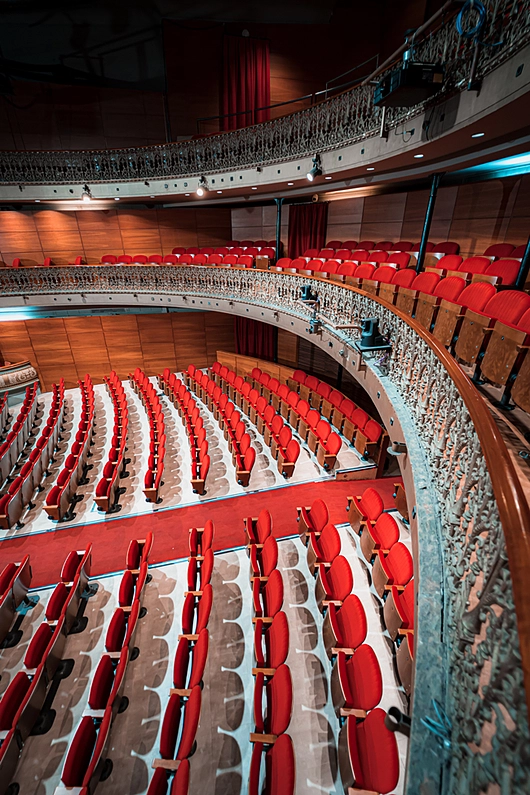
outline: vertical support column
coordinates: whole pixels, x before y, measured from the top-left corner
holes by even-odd
[[[432,181],[430,195],[423,226],[421,241],[417,260],[416,271],[418,275],[423,269],[427,245],[435,204],[438,188],[444,175],[444,172],[440,173],[434,173],[432,176]]]
[[[521,263],[517,278],[514,286],[515,289],[524,290],[525,285],[528,278],[529,273],[530,269],[530,236],[529,236],[524,254]]]
[[[282,207],[284,200],[283,196],[282,198],[275,198],[274,200],[276,204],[277,211],[276,222],[276,260],[280,259],[281,243],[281,227]]]

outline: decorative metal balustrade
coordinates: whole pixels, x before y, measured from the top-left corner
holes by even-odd
[[[382,112],[373,103],[373,87],[360,85],[351,90],[304,110],[262,124],[201,139],[140,148],[106,150],[38,151],[0,152],[0,184],[52,184],[91,183],[189,177],[283,162],[340,147],[379,133]],[[477,51],[475,76],[478,81],[530,41],[530,0],[483,0],[488,12],[487,22],[481,33]],[[445,87],[430,101],[435,103],[453,92],[463,90],[470,78],[476,47],[476,40],[458,35],[453,14],[448,16],[438,28],[414,45],[414,58],[421,62],[442,62],[446,71]],[[421,112],[428,102],[409,108],[388,108],[385,120],[387,128],[392,129]]]
[[[396,388],[408,409],[428,461],[442,520],[441,532],[444,562],[443,639],[448,661],[448,687],[443,707],[452,724],[449,749],[440,750],[450,772],[442,791],[453,794],[529,793],[530,739],[523,670],[528,671],[528,657],[522,660],[521,645],[528,655],[528,640],[517,630],[528,620],[528,597],[530,513],[505,447],[480,396],[453,359],[428,334],[398,310],[359,290],[323,280],[311,280],[317,291],[325,327],[352,353],[355,332],[335,328],[344,324],[359,324],[364,317],[378,317],[382,332],[390,337],[393,351],[381,368],[382,377]],[[312,311],[299,301],[301,288],[309,278],[292,274],[211,267],[100,267],[0,270],[0,295],[30,301],[35,296],[66,294],[129,294],[132,300],[139,295],[171,295],[232,301],[235,306],[248,304],[309,320]],[[441,677],[445,672],[433,670],[428,675]]]

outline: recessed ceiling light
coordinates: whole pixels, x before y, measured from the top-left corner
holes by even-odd
[[[483,132],[478,132],[471,135],[472,138],[479,138],[484,136],[486,134]]]
[[[35,200],[35,203],[40,203],[40,200]]]
[[[185,193],[185,196],[190,196],[190,193]]]
[[[414,158],[419,159],[424,157],[424,155],[422,154],[416,154],[415,153]]]
[[[116,201],[119,201],[120,199],[120,197],[114,197],[115,202]]]
[[[292,186],[295,184],[292,182],[288,182],[287,184],[288,186]]]
[[[217,194],[222,194],[222,192],[223,191],[219,190],[218,189]]]
[[[149,197],[154,199],[155,197],[155,195],[152,195]]]
[[[325,180],[330,180],[333,178],[330,176],[325,176]]]
[[[367,167],[367,171],[371,171],[375,170],[375,167]]]
[[[252,187],[252,190],[256,190],[259,188],[255,187]]]

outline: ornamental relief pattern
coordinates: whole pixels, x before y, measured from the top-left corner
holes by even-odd
[[[362,318],[378,317],[381,332],[391,338],[392,350],[383,372],[402,397],[409,410],[429,464],[432,481],[439,498],[444,563],[443,628],[449,663],[447,701],[443,706],[452,724],[449,793],[463,795],[486,793],[491,783],[499,784],[501,793],[529,793],[530,738],[512,588],[504,536],[489,474],[478,435],[462,397],[446,369],[426,342],[391,310],[366,295],[330,282],[313,282],[305,277],[282,273],[209,267],[113,266],[107,267],[45,268],[0,271],[0,295],[30,297],[37,294],[78,294],[88,293],[163,294],[185,296],[187,303],[194,299],[225,300],[252,305],[309,320],[313,310],[300,301],[301,287],[310,283],[319,296],[322,324],[348,347],[360,336],[355,330],[337,330],[336,325],[359,324]]]

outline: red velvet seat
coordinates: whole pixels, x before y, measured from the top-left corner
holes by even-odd
[[[209,634],[207,629],[203,627],[196,642],[192,647],[190,640],[184,637],[179,640],[175,656],[173,672],[173,687],[178,690],[187,690],[191,691],[195,686],[201,684],[208,655],[209,643]],[[188,672],[190,652],[192,661],[190,674],[188,682]],[[190,696],[190,692],[178,694]]]
[[[341,731],[339,742],[339,761],[342,783],[345,788],[349,786],[384,795],[391,792],[397,785],[399,778],[399,756],[395,733],[385,727],[385,711],[377,707],[369,713],[364,721],[358,721],[354,716],[348,717]]]
[[[214,526],[212,520],[207,520],[204,525],[204,528],[200,529],[195,528],[191,529],[189,536],[189,549],[191,558],[203,555],[207,550],[211,548],[213,542]]]
[[[458,243],[450,241],[446,241],[441,243],[435,244],[432,249],[428,249],[434,253],[453,254],[459,254],[460,247]]]
[[[188,567],[188,591],[194,591],[198,590],[202,592],[207,584],[209,584],[213,570],[214,560],[213,550],[210,548],[205,551],[199,567],[198,557],[192,557],[189,562]]]
[[[255,544],[250,547],[251,577],[269,577],[277,565],[278,557],[278,545],[276,540],[273,536],[269,535],[266,539],[261,549]]]
[[[324,620],[323,631],[323,638],[327,653],[330,658],[335,655],[334,649],[344,649],[346,654],[352,654],[354,650],[364,642],[367,634],[367,621],[364,609],[357,595],[352,593],[348,595],[341,606],[330,604]]]
[[[25,671],[19,671],[10,682],[0,701],[0,731],[7,731],[11,729],[13,721],[31,686],[31,680]]]
[[[370,487],[363,492],[362,496],[356,496],[348,497],[348,519],[353,530],[359,534],[363,529],[365,524],[369,521],[373,523],[377,521],[384,508],[384,503],[379,493],[374,488]]]
[[[59,618],[65,606],[70,592],[70,588],[62,582],[59,582],[53,592],[48,602],[45,613],[46,620],[51,621],[57,621]]]
[[[91,709],[96,710],[100,710],[105,709],[112,689],[114,678],[114,668],[110,655],[103,655],[99,662],[93,677],[88,699],[88,704]]]
[[[372,571],[372,577],[373,585],[378,594],[382,597],[385,591],[393,585],[398,586],[404,586],[409,582],[413,575],[413,562],[411,554],[405,545],[400,542],[396,542],[391,548],[386,556],[380,548],[377,552]]]
[[[340,554],[341,548],[341,543],[340,536],[334,524],[327,523],[320,534],[310,533],[308,543],[307,560],[310,571],[314,576],[316,568],[320,566],[329,566],[334,559]]]
[[[270,625],[266,628],[262,618],[257,618],[255,625],[254,640],[254,651],[257,669],[272,669],[272,674],[285,662],[289,649],[289,627],[286,614],[282,611],[276,613]],[[268,671],[266,675],[271,675]]]
[[[375,246],[375,242],[372,240],[362,240],[356,245],[360,249],[365,249],[369,251],[373,250]]]
[[[266,771],[265,787],[261,794],[259,789],[260,777],[260,770],[263,752],[265,747],[263,743],[255,743],[253,748],[251,761],[248,794],[253,795],[294,795],[295,789],[295,759],[292,741],[288,734],[282,734],[270,748],[265,753]]]
[[[337,654],[337,659],[331,675],[331,685],[333,704],[338,713],[344,715],[340,710],[353,710],[356,717],[366,717],[366,713],[375,708],[380,703],[383,692],[383,684],[380,666],[374,651],[370,645],[362,644],[356,650],[354,654],[350,656],[341,651]]]
[[[284,662],[275,671],[274,675],[267,681],[263,673],[258,673],[255,680],[254,701],[255,734],[251,735],[251,740],[259,742],[259,734],[272,735],[276,738],[285,732],[290,724],[293,698],[291,673],[289,668]],[[263,711],[263,692],[264,688],[266,692],[267,707],[265,715]]]
[[[30,642],[24,658],[24,665],[29,670],[35,669],[45,660],[45,653],[53,637],[53,628],[48,623],[43,622],[34,634]]]
[[[248,544],[256,544],[263,545],[269,536],[271,535],[273,522],[270,512],[266,509],[262,509],[256,520],[249,516],[245,520],[245,529]]]
[[[414,590],[414,579],[412,578],[402,590],[396,586],[392,586],[389,594],[385,602],[383,612],[385,625],[392,640],[395,640],[399,633],[405,633],[413,631],[414,627],[414,603],[415,599]]]
[[[308,533],[313,533],[320,534],[329,520],[329,511],[326,504],[322,499],[318,498],[312,504],[310,508],[302,507],[298,509],[299,533],[305,539]]]
[[[391,549],[394,544],[398,542],[400,533],[398,524],[394,518],[388,513],[381,513],[375,523],[368,520],[365,525],[361,537],[361,551],[368,562],[370,562],[374,553],[380,549],[387,552]]]
[[[436,269],[447,271],[458,271],[463,260],[462,256],[455,254],[446,254],[437,261],[436,265]]]
[[[526,243],[516,247],[511,253],[510,256],[511,258],[522,259],[526,250],[527,245]]]
[[[78,787],[82,786],[83,780],[95,747],[97,738],[96,726],[93,718],[88,716],[83,716],[72,741],[71,741],[61,777],[61,780],[65,787]]]
[[[315,596],[318,606],[321,611],[325,610],[329,602],[333,602],[338,606],[343,603],[347,596],[351,593],[353,586],[353,574],[350,565],[344,556],[338,554],[332,562],[329,568],[323,567],[319,567],[315,588]]]
[[[253,582],[253,600],[254,610],[257,617],[263,617],[272,618],[282,609],[284,597],[284,589],[282,575],[276,567],[271,573],[266,582],[263,582],[256,578]]]
[[[393,250],[397,252],[407,252],[413,250],[413,242],[400,240],[393,245]]]
[[[490,264],[490,260],[488,258],[481,256],[475,256],[473,257],[469,257],[463,260],[458,269],[458,273],[477,274],[483,274]]]
[[[499,259],[488,266],[485,271],[485,276],[495,279],[497,283],[507,286],[514,285],[520,269],[520,262],[515,259]]]
[[[286,478],[290,477],[293,474],[295,465],[300,453],[300,444],[295,438],[291,438],[285,450],[279,449],[278,456],[278,471]]]
[[[179,695],[173,694],[169,699],[165,709],[160,738],[159,752],[162,759],[173,759],[175,754],[176,745],[181,717],[181,699]]]
[[[127,627],[127,621],[125,613],[122,609],[118,608],[115,611],[109,625],[106,636],[105,647],[108,652],[116,652],[121,650],[125,636]]]
[[[498,243],[489,246],[484,252],[484,256],[492,256],[501,259],[506,257],[510,257],[513,253],[515,246],[510,243]]]

